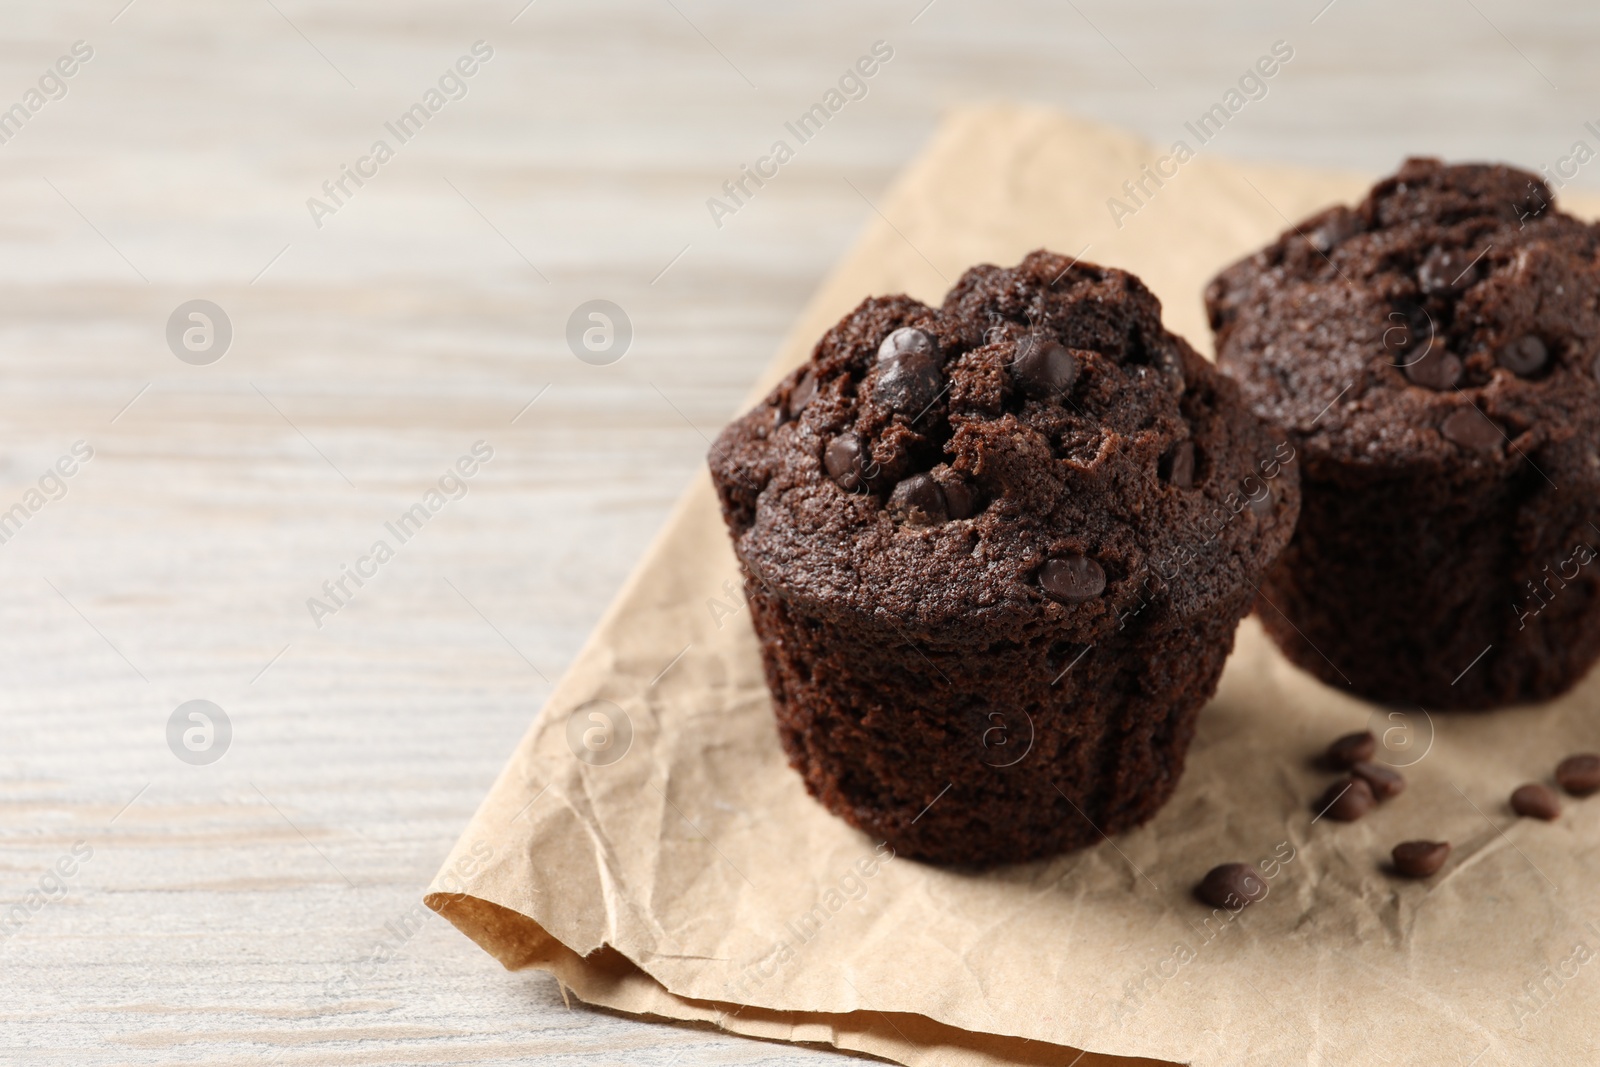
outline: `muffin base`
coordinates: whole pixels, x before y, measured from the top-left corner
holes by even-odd
[[[1577,684],[1600,656],[1600,559],[1563,567],[1579,544],[1600,550],[1600,534],[1589,523],[1595,502],[1557,491],[1535,470],[1527,467],[1510,478],[1473,475],[1377,479],[1353,469],[1303,473],[1303,503],[1296,534],[1266,579],[1259,611],[1265,629],[1291,661],[1324,682],[1374,702],[1436,710],[1475,710],[1551,699]]]
[[[1252,591],[1224,600],[1216,610],[1163,630],[1130,626],[1094,646],[1068,645],[1046,630],[1020,631],[986,646],[941,646],[872,621],[817,618],[747,581],[747,590],[783,748],[811,794],[830,811],[905,856],[941,864],[981,867],[1036,859],[1092,844],[1147,820],[1170,798],[1178,783],[1200,708],[1214,693],[1238,623],[1250,606]]]

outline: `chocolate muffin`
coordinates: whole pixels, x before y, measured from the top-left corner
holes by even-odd
[[[867,299],[820,339],[809,362],[723,432],[710,452],[711,472],[742,569],[783,747],[812,794],[837,815],[910,857],[965,866],[1022,861],[1089,844],[1148,819],[1175,790],[1199,709],[1209,697],[1268,564],[1288,541],[1298,509],[1296,469],[1229,382],[1161,323],[1159,302],[1133,275],[1037,251],[1012,270],[983,265],[966,273],[937,310],[905,296]]]
[[[1289,658],[1324,681],[1378,702],[1467,710],[1550,698],[1574,686],[1600,654],[1600,458],[1600,229],[1556,210],[1550,190],[1533,174],[1499,165],[1449,165],[1413,158],[1353,208],[1334,207],[1306,220],[1268,247],[1220,273],[1205,295],[1221,367],[1239,381],[1252,410],[1289,433],[1301,458],[1304,503],[1297,533],[1264,587],[1261,619]]]

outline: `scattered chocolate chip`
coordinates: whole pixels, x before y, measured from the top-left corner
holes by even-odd
[[[1170,484],[1182,489],[1193,489],[1196,463],[1195,458],[1195,449],[1192,441],[1185,440],[1174,446],[1160,461],[1159,470],[1161,477]]]
[[[1106,578],[1103,568],[1093,560],[1081,555],[1074,555],[1069,557],[1048,560],[1039,573],[1039,582],[1046,595],[1059,602],[1071,604],[1096,597],[1104,591]]]
[[[1441,347],[1435,345],[1404,364],[1404,372],[1408,380],[1413,384],[1437,391],[1446,391],[1454,388],[1462,377],[1463,366],[1460,358]]]
[[[1571,756],[1561,761],[1555,772],[1556,782],[1568,793],[1577,797],[1586,797],[1600,791],[1600,755],[1586,753]]]
[[[846,433],[832,439],[825,448],[824,465],[831,478],[844,490],[852,492],[861,487],[865,478],[864,450],[859,437],[852,433]]]
[[[807,405],[815,398],[817,391],[817,382],[813,370],[808,369],[796,383],[789,396],[787,409],[791,418],[798,417]]]
[[[948,516],[945,492],[929,474],[915,474],[899,482],[892,491],[888,504],[888,509],[892,517],[906,525],[927,526],[945,521]]]
[[[1450,843],[1419,840],[1404,842],[1395,846],[1391,853],[1395,870],[1403,876],[1413,878],[1426,878],[1437,872],[1447,860],[1451,850]]]
[[[1547,364],[1549,353],[1546,344],[1538,337],[1532,334],[1526,334],[1506,345],[1498,352],[1498,363],[1518,375],[1525,377],[1538,373]]]
[[[1050,399],[1068,393],[1075,382],[1078,372],[1078,362],[1065,347],[1054,341],[1041,341],[1031,336],[1019,342],[1016,357],[1012,365],[1012,374],[1018,388],[1026,395],[1040,399]]]
[[[949,519],[964,519],[969,518],[978,512],[978,498],[976,490],[962,478],[957,477],[949,479],[942,484]]]
[[[1269,890],[1264,878],[1252,865],[1244,863],[1228,863],[1216,867],[1209,871],[1196,888],[1196,895],[1204,902],[1214,907],[1238,910],[1265,897]]]
[[[1440,431],[1445,438],[1460,446],[1479,451],[1492,451],[1505,439],[1495,424],[1473,406],[1459,409],[1446,418],[1441,425]]]
[[[1591,369],[1592,375],[1596,380],[1598,382],[1600,382],[1600,356],[1597,356]]]
[[[1338,821],[1349,822],[1357,820],[1368,812],[1376,803],[1372,790],[1365,780],[1355,777],[1348,777],[1332,783],[1315,804],[1314,809],[1317,813]]]
[[[1377,739],[1369,730],[1342,735],[1330,744],[1324,756],[1324,762],[1328,767],[1339,770],[1348,770],[1359,762],[1370,761],[1377,753]]]
[[[1464,253],[1436,249],[1425,258],[1418,272],[1418,280],[1423,290],[1431,295],[1452,295],[1461,293],[1477,281],[1478,264],[1475,260]]]
[[[939,363],[938,348],[930,334],[912,327],[902,327],[890,333],[879,347],[874,378],[871,388],[872,399],[893,411],[916,416],[926,410],[945,389],[945,381]]]
[[[1510,804],[1514,812],[1520,816],[1537,818],[1547,821],[1555,820],[1560,815],[1560,801],[1556,794],[1544,784],[1530,783],[1519,787],[1511,793]]]
[[[1355,763],[1351,768],[1351,773],[1367,783],[1377,800],[1382,801],[1390,799],[1404,791],[1405,779],[1399,773],[1388,767],[1365,760]]]

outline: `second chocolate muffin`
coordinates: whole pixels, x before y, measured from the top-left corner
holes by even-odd
[[[1306,220],[1262,251],[1224,271],[1209,287],[1207,301],[1222,368],[1239,380],[1254,411],[1289,432],[1301,454],[1304,504],[1297,535],[1264,588],[1261,619],[1290,659],[1325,681],[1379,702],[1466,709],[1550,698],[1574,685],[1600,652],[1600,319],[1600,229],[1555,210],[1550,190],[1531,173],[1494,165],[1449,165],[1414,158],[1352,209],[1337,207]]]
[[[1292,451],[1245,410],[1235,387],[1160,323],[1160,304],[1133,275],[1036,251],[1015,268],[980,267],[966,273],[938,310],[903,296],[867,300],[823,337],[809,362],[721,435],[711,453],[711,470],[745,579],[783,746],[811,793],[836,814],[913,858],[978,865],[1025,860],[1085,845],[1147,819],[1174,791],[1201,705],[1209,698],[1267,565],[1288,540],[1299,505]]]

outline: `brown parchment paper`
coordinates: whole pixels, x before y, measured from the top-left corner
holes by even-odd
[[[1572,801],[1555,824],[1512,818],[1505,799],[1518,783],[1547,778],[1565,753],[1600,748],[1600,677],[1553,705],[1456,717],[1379,710],[1317,683],[1285,663],[1250,618],[1199,730],[1179,792],[1150,825],[1074,855],[979,875],[894,860],[811,801],[779,750],[735,565],[707,478],[699,476],[526,735],[432,886],[426,901],[509,968],[544,967],[583,1000],[623,1011],[710,1023],[762,1038],[829,1043],[908,1064],[1466,1064],[1595,1062],[1600,1003],[1600,800]],[[880,213],[801,318],[756,393],[804,358],[820,332],[866,295],[906,291],[933,303],[969,264],[1013,262],[1038,245],[1133,270],[1164,300],[1167,324],[1207,350],[1201,291],[1210,274],[1316,208],[1360,195],[1364,178],[1223,162],[1207,145],[1118,227],[1106,202],[1166,150],[1050,112],[985,106],[954,112],[919,159],[878,202]],[[1309,804],[1331,778],[1309,760],[1335,734],[1370,726],[1386,738],[1385,760],[1405,767],[1409,789],[1356,824],[1315,821]],[[1237,858],[1265,866],[1271,895],[1239,916],[1211,912],[1189,895],[1212,864]],[[1419,837],[1450,840],[1456,849],[1444,872],[1423,883],[1396,880],[1381,869],[1393,843]]]

